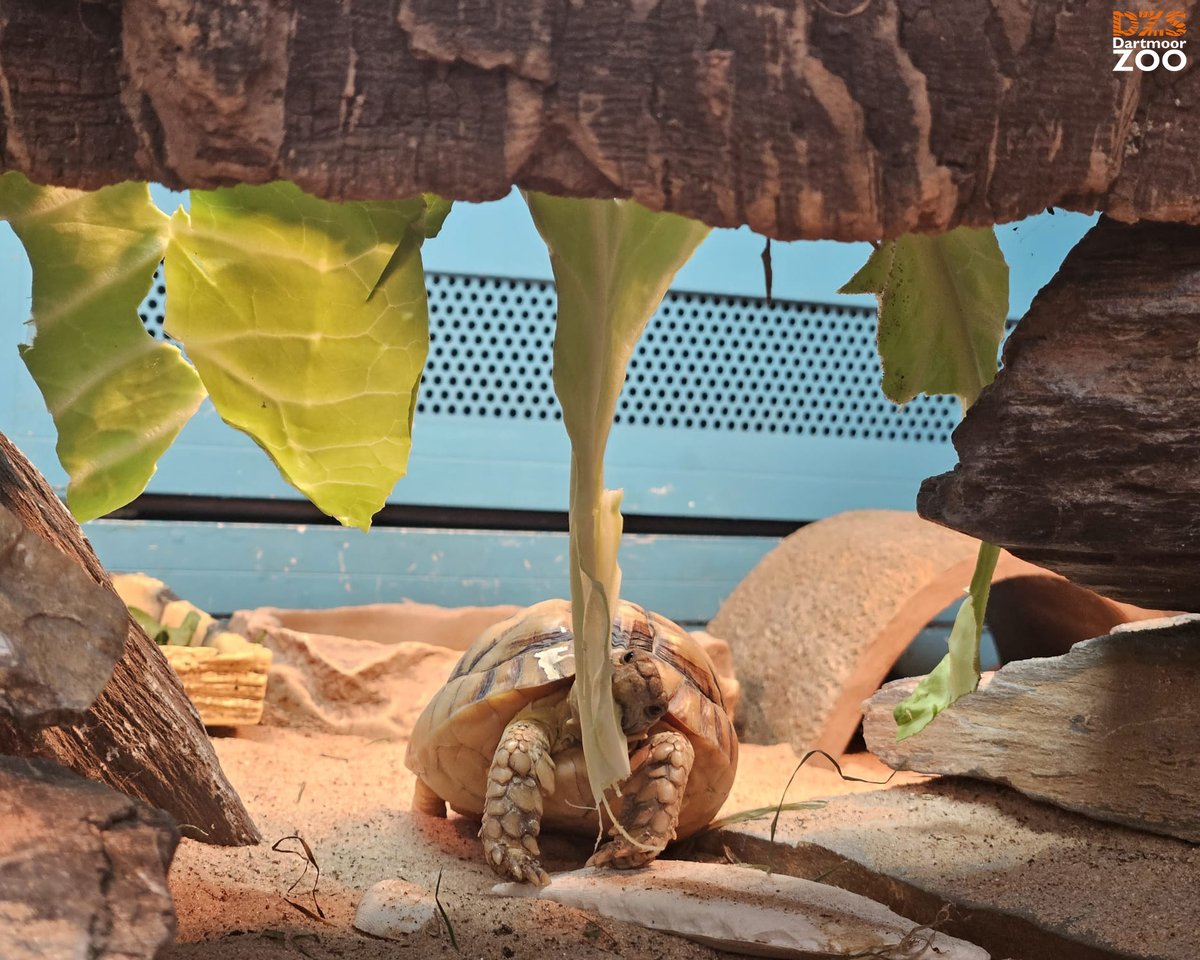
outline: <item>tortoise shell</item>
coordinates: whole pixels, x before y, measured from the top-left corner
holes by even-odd
[[[406,754],[406,765],[436,794],[461,813],[478,817],[483,810],[489,767],[506,725],[529,703],[554,694],[567,695],[575,673],[570,603],[547,599],[488,629],[463,655],[447,681],[422,712],[415,725]],[[641,649],[654,655],[669,698],[668,711],[652,731],[673,728],[686,734],[695,749],[695,762],[687,784],[677,835],[682,838],[700,830],[714,817],[728,794],[736,770],[738,745],[713,663],[698,642],[678,625],[631,602],[620,601],[610,637],[613,650]],[[597,822],[580,746],[556,753],[556,790],[544,799],[543,826],[595,835]]]

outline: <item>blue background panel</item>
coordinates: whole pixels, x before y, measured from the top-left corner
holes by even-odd
[[[607,483],[624,489],[627,514],[808,521],[852,508],[911,508],[921,478],[949,469],[955,459],[948,438],[959,412],[951,398],[920,399],[897,411],[880,395],[871,297],[841,297],[835,292],[867,259],[869,244],[773,243],[775,304],[763,302],[762,239],[744,229],[714,231],[683,270],[635,355],[608,451]],[[548,256],[516,193],[494,204],[457,204],[442,232],[423,251],[431,295],[431,354],[420,396],[409,475],[396,486],[391,503],[430,506],[546,510],[566,507],[569,452],[549,378],[554,301]],[[565,535],[386,528],[365,535],[337,528],[100,521],[87,527],[104,563],[117,570],[149,569],[203,606],[219,611],[263,604],[306,607],[412,598],[439,603],[523,603],[566,592]],[[769,538],[627,537],[622,550],[627,596],[685,620],[702,621],[775,541]],[[150,492],[211,496],[299,498],[252,441],[227,427],[207,402],[162,461]],[[0,223],[0,429],[11,437],[61,491],[67,482],[54,454],[54,426],[14,347],[27,338],[30,276],[24,252],[6,225]],[[996,229],[1012,270],[1011,316],[1019,316],[1093,218],[1059,213]],[[159,205],[171,210],[187,197],[155,189]],[[147,328],[163,335],[149,309]]]
[[[265,605],[293,608],[317,608],[412,599],[445,605],[513,603],[523,605],[566,594],[568,585],[566,534],[378,528],[367,533],[330,526],[284,526],[251,524],[120,521],[101,520],[86,525],[88,537],[111,571],[150,570],[198,606],[219,613]],[[627,535],[622,547],[623,596],[684,622],[703,622],[712,617],[725,596],[777,541],[767,538]]]

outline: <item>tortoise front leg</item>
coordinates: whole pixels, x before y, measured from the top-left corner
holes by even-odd
[[[675,836],[687,782],[694,760],[694,747],[682,733],[671,730],[655,734],[630,760],[635,770],[621,789],[625,797],[620,819],[622,829],[636,842],[631,842],[614,825],[608,832],[613,839],[602,846],[588,861],[589,866],[609,865],[623,869],[643,866],[654,860]]]
[[[544,886],[551,880],[537,859],[540,853],[537,841],[543,807],[542,793],[549,795],[554,791],[554,763],[550,755],[551,741],[547,726],[535,720],[518,718],[507,726],[495,753],[489,773],[484,813],[480,833],[487,861],[499,876]]]

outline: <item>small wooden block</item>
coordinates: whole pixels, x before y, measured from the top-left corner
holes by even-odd
[[[243,649],[223,652],[214,647],[188,647],[168,645],[160,648],[179,677],[188,696],[195,706],[206,726],[236,726],[257,724],[261,721],[268,677],[272,657],[271,652],[262,646],[245,641]]]

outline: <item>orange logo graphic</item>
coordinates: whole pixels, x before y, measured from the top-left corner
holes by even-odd
[[[1180,37],[1186,33],[1186,12],[1181,10],[1163,11],[1113,11],[1113,37]]]

